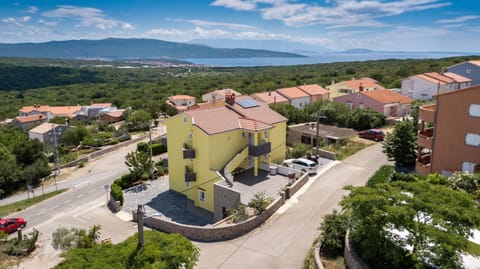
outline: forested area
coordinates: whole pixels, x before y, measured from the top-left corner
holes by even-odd
[[[0,58],[0,118],[14,117],[21,106],[37,103],[53,105],[85,105],[94,102],[111,102],[119,107],[131,107],[135,109],[143,109],[153,113],[161,110],[161,105],[167,97],[176,94],[187,94],[200,98],[202,94],[215,89],[224,88],[232,88],[242,93],[246,94],[305,84],[318,84],[323,86],[343,80],[368,76],[377,80],[387,88],[400,87],[401,79],[410,75],[431,71],[438,71],[460,62],[480,58],[480,57],[454,57],[439,59],[380,60],[357,62],[342,62],[323,64],[288,66],[235,68],[215,67],[141,68],[120,69],[109,67],[81,67],[76,60],[69,65],[67,59],[58,64],[58,60],[52,60],[57,66],[48,66],[48,60],[40,59],[38,66],[33,65],[36,59],[30,59],[33,63],[27,64],[21,59]]]

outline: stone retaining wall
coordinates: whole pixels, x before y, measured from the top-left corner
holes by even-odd
[[[151,217],[144,220],[144,224],[149,227],[168,233],[179,233],[191,240],[207,242],[227,240],[238,237],[247,233],[264,223],[267,219],[283,205],[285,201],[283,197],[280,197],[270,204],[268,208],[263,212],[242,222],[220,227],[206,226],[194,226],[181,224],[160,218]],[[132,211],[133,220],[137,222],[137,215],[136,211]]]
[[[79,159],[77,159],[69,163],[65,164],[59,166],[59,169],[76,166],[77,165],[81,162],[86,162],[90,160],[88,159],[92,159],[105,154],[109,153],[118,149],[119,148],[127,146],[133,143],[139,142],[147,137],[147,135],[143,135],[133,139],[113,145],[107,148],[96,151],[91,153],[86,156]]]
[[[325,158],[333,160],[336,160],[336,153],[334,152],[326,151],[328,150],[319,149],[318,152],[319,157]]]
[[[345,238],[345,240],[344,257],[347,268],[352,269],[370,269],[370,266],[364,262],[356,252],[353,245],[351,240],[349,238],[349,231],[348,229]]]
[[[285,194],[285,195],[287,199],[293,195],[302,187],[308,182],[309,178],[309,177],[308,173],[304,173],[302,176],[291,185],[286,187]]]

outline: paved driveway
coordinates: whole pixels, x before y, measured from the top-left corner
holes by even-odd
[[[342,189],[346,185],[364,185],[370,176],[382,165],[388,163],[386,156],[381,151],[381,145],[377,144],[363,150],[330,169],[325,173],[313,178],[261,227],[240,238],[228,241],[213,243],[194,242],[202,250],[197,268],[226,268],[230,269],[239,268],[301,268],[305,257],[317,234],[317,229],[324,215],[330,213],[334,208],[338,208],[338,203],[346,192]]]

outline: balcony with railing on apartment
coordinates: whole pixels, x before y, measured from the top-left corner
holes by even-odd
[[[431,171],[431,154],[426,154],[428,155],[424,155],[417,158],[416,161],[415,169],[416,173],[420,174],[425,175],[429,174]]]
[[[188,168],[190,167],[185,167],[185,182],[191,182],[196,181],[196,173],[192,170],[194,169]]]
[[[425,105],[420,107],[419,110],[419,120],[426,122],[434,122],[436,106],[437,105],[433,104],[431,105]]]
[[[271,152],[271,142],[262,141],[258,144],[260,145],[249,145],[249,155],[255,157],[267,154]]]
[[[183,159],[194,159],[195,157],[195,149],[194,149],[190,146],[186,144],[184,144],[183,149]]]
[[[433,145],[433,139],[434,129],[432,126],[431,128],[427,128],[422,130],[419,130],[417,136],[417,142],[418,146],[422,148],[426,148],[431,149]]]

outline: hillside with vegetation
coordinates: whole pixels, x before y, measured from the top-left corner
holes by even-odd
[[[0,118],[14,117],[21,106],[34,104],[65,105],[88,104],[92,102],[111,102],[118,107],[131,107],[135,109],[144,109],[153,113],[161,110],[161,105],[167,97],[176,94],[187,94],[200,98],[202,94],[215,89],[224,88],[232,88],[242,93],[246,94],[305,84],[317,84],[325,86],[338,81],[367,76],[374,78],[387,88],[398,88],[401,84],[401,79],[415,74],[431,71],[439,71],[454,64],[474,59],[480,59],[478,56],[431,59],[383,60],[356,62],[343,62],[323,64],[271,67],[256,67],[240,68],[188,66],[182,67],[148,68],[135,68],[123,69],[111,67],[94,67],[90,65],[79,65],[74,61],[69,65],[69,60],[63,60],[61,66],[49,66],[46,59],[30,59],[30,64],[26,65],[24,59],[0,58]]]

